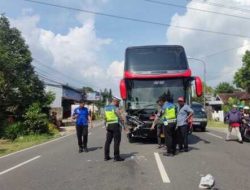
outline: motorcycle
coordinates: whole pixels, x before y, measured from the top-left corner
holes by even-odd
[[[241,128],[241,131],[242,139],[247,142],[250,142],[250,120],[248,120],[244,123],[243,124]]]

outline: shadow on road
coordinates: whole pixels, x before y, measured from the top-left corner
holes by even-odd
[[[202,142],[206,144],[210,144],[211,142],[201,138],[193,134],[189,136],[189,144],[196,144],[200,142]]]
[[[138,154],[138,152],[130,152],[132,153],[121,154],[121,157],[125,159],[130,158],[132,156],[136,156],[134,155]]]
[[[92,147],[88,148],[88,150],[89,152],[99,150],[97,149],[102,149],[104,147]]]

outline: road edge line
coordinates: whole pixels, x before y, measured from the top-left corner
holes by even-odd
[[[32,146],[18,151],[14,152],[11,153],[0,157],[0,159],[8,157],[12,155],[14,155],[28,150],[33,149],[37,147],[42,146],[46,144],[47,144],[60,140],[69,136],[73,135],[75,133],[71,133],[73,134],[70,134],[57,138],[43,143]]]
[[[37,159],[41,157],[41,155],[39,155],[37,156],[32,158],[19,164],[14,166],[10,168],[0,172],[0,176],[9,172],[26,164]]]
[[[210,132],[207,132],[207,134],[218,138],[221,139],[225,139],[222,137],[217,135]]]
[[[171,182],[164,167],[159,155],[159,153],[155,152],[154,153],[155,159],[160,173],[163,183],[169,183]]]

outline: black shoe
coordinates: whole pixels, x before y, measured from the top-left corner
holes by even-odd
[[[114,161],[119,161],[117,162],[121,161],[124,161],[126,159],[119,157],[117,158],[115,158]]]
[[[170,153],[166,152],[168,153],[163,153],[164,156],[171,157],[175,155],[172,153]]]
[[[88,148],[84,148],[84,152],[88,152]]]
[[[108,161],[111,160],[111,157],[106,157],[105,156],[104,161]]]
[[[243,144],[243,141],[239,141],[240,144]]]
[[[184,152],[188,152],[189,150],[188,149],[184,149]]]
[[[164,145],[158,145],[157,149],[161,149],[163,146]]]
[[[179,152],[184,152],[184,149],[179,149]]]
[[[83,151],[84,150],[80,148],[79,151],[79,153],[82,153]]]

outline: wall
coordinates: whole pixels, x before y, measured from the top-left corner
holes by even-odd
[[[45,88],[46,92],[52,91],[50,92],[54,93],[55,97],[55,99],[50,106],[53,108],[61,108],[62,106],[62,95],[63,91],[61,86],[56,86],[56,85],[54,86],[50,85],[46,85]]]

